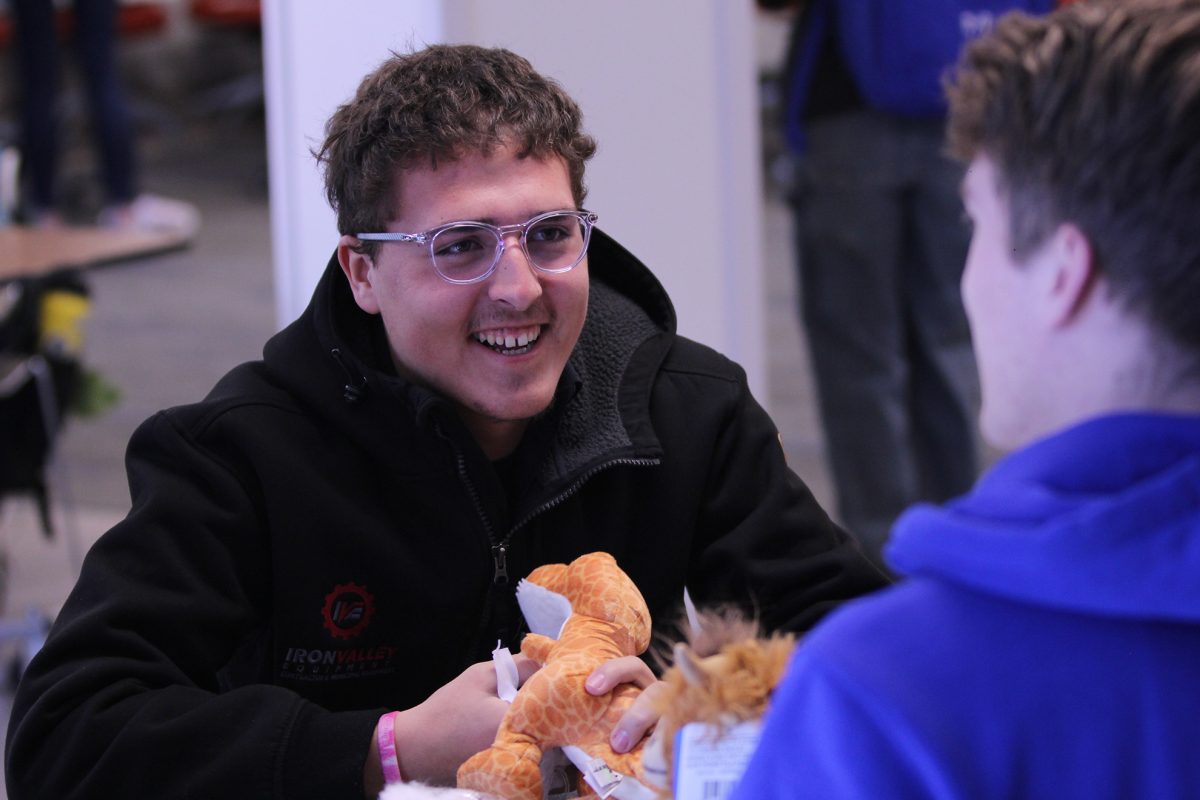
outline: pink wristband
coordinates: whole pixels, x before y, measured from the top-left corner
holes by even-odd
[[[394,735],[394,726],[395,718],[398,712],[392,711],[381,716],[377,728],[377,740],[381,765],[385,784],[402,783],[403,779],[400,771]]]

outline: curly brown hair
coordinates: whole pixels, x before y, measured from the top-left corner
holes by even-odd
[[[1100,0],[1076,3],[1047,16],[1005,15],[990,33],[968,45],[946,83],[950,106],[947,136],[950,153],[965,161],[985,153],[997,166],[998,185],[1011,211],[1011,245],[1018,261],[1030,255],[1062,221],[1071,221],[1085,233],[1115,297],[1191,352],[1200,351],[1200,235],[1195,209],[1200,208],[1200,2],[1196,0]]]
[[[342,234],[381,230],[402,211],[395,207],[400,170],[425,161],[432,165],[470,153],[488,154],[500,146],[514,146],[519,157],[561,157],[566,163],[575,203],[581,208],[585,197],[584,164],[596,151],[596,142],[582,130],[582,111],[557,82],[538,74],[527,60],[507,50],[469,45],[436,45],[410,54],[395,53],[362,81],[353,99],[338,108],[326,124],[324,144],[314,153],[324,169],[327,198],[337,214],[337,227]],[[368,242],[361,248],[372,255],[378,243]]]

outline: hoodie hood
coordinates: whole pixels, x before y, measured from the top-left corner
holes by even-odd
[[[940,507],[918,505],[903,515],[895,526],[886,558],[899,572],[912,577],[928,577],[1020,601],[1071,611],[1127,618],[1200,621],[1200,487],[1200,416],[1121,414],[1090,420],[1037,442],[997,463],[968,495]]]
[[[309,306],[298,319],[270,340],[264,350],[265,367],[272,378],[340,432],[386,461],[403,448],[406,437],[427,435],[437,420],[445,420],[443,427],[450,432],[459,428],[450,403],[435,392],[399,377],[393,368],[381,319],[358,308],[334,253],[319,282]],[[580,337],[559,384],[554,404],[559,410],[559,437],[566,439],[567,462],[560,457],[553,471],[573,469],[614,448],[656,450],[658,446],[631,410],[648,402],[648,383],[643,397],[633,397],[623,383],[635,355],[661,339],[663,353],[676,325],[675,311],[661,284],[642,263],[602,231],[594,228],[589,248],[589,309]]]

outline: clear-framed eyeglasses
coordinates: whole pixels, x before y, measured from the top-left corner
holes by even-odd
[[[354,234],[361,241],[403,242],[427,245],[434,269],[441,278],[452,284],[472,284],[485,280],[493,273],[505,249],[507,236],[519,232],[521,248],[531,265],[538,271],[553,274],[565,273],[579,264],[586,254],[592,228],[599,216],[586,210],[558,210],[540,214],[523,223],[501,226],[475,221],[451,222],[421,233],[388,232]]]

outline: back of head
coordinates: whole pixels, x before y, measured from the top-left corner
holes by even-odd
[[[947,87],[950,103],[948,141],[951,152],[965,161],[984,154],[993,161],[1011,213],[1011,243],[1018,260],[1031,254],[1061,222],[1075,223],[1091,241],[1097,264],[1115,297],[1184,350],[1200,359],[1200,227],[1194,216],[1200,205],[1200,0],[1084,0],[1042,18],[1013,13],[999,20],[992,31],[966,48]]]
[[[581,130],[582,116],[578,106],[557,83],[537,73],[527,60],[506,50],[466,45],[436,45],[410,54],[395,54],[362,81],[354,97],[339,108],[326,124],[326,138],[317,156],[324,166],[327,198],[337,213],[338,228],[342,234],[381,230],[402,211],[395,207],[398,171],[418,164],[429,166],[470,153],[488,154],[501,145],[512,146],[521,157],[560,157],[565,161],[577,205],[582,205],[585,194],[584,163],[595,151],[595,141]],[[363,244],[368,251],[374,243]]]

